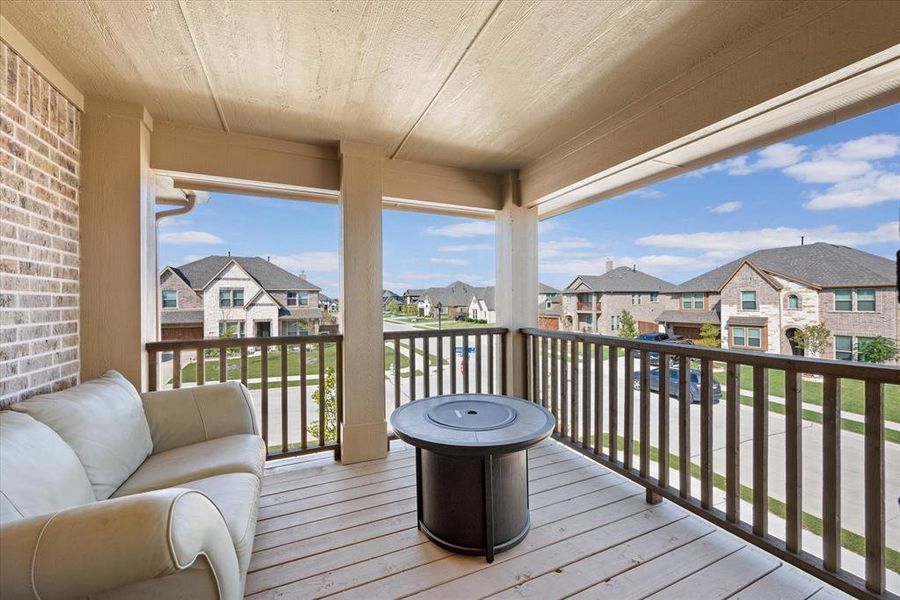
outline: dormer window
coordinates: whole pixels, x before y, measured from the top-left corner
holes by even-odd
[[[166,309],[171,308],[177,308],[177,292],[174,290],[162,290],[162,308]]]

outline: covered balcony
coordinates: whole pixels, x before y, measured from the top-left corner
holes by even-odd
[[[2,3],[2,234],[12,251],[0,258],[3,341],[0,398],[4,407],[118,370],[138,391],[192,390],[228,381],[243,383],[266,456],[251,556],[238,588],[212,585],[220,597],[622,598],[897,598],[900,588],[899,446],[886,442],[885,406],[900,384],[898,367],[646,342],[538,329],[538,238],[540,221],[900,100],[900,2],[348,2],[7,2]],[[217,191],[335,204],[339,213],[340,332],[303,336],[160,340],[156,210],[190,211],[197,194]],[[417,530],[413,453],[387,426],[392,409],[431,395],[498,393],[543,405],[558,419],[552,438],[529,450],[530,533],[521,544],[488,562],[442,551]],[[422,211],[491,221],[496,233],[496,327],[436,331],[386,331],[383,322],[382,210]],[[0,573],[3,597],[67,597],[66,580],[41,589],[46,573],[32,566],[31,590]],[[841,392],[856,386],[865,409],[852,434],[842,432]],[[806,427],[805,375],[814,377],[821,391],[816,428]],[[102,588],[77,588],[92,598],[140,583],[123,577]],[[776,378],[784,401],[777,410],[769,395]],[[741,394],[744,372],[753,386]]]

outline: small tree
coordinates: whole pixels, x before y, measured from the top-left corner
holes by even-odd
[[[889,360],[892,360],[898,356],[898,348],[894,341],[882,336],[878,336],[869,340],[857,343],[857,352],[858,360],[862,362],[877,363],[883,363]]]
[[[720,331],[719,327],[709,323],[704,323],[700,329],[700,336],[699,345],[711,347],[721,347]]]
[[[831,332],[824,324],[818,323],[816,324],[811,324],[796,330],[791,339],[797,346],[801,348],[810,356],[817,356],[820,352],[826,348],[831,338]]]
[[[635,321],[632,315],[627,311],[623,311],[620,316],[620,322],[619,335],[626,338],[635,339],[639,336],[638,335]]]
[[[336,385],[336,377],[334,368],[329,367],[326,369],[325,382],[325,398],[323,403],[318,388],[313,392],[312,398],[320,411],[324,410],[325,414],[325,425],[324,438],[326,442],[337,440],[337,408]],[[317,419],[307,425],[307,430],[309,435],[316,440],[319,438],[319,421]]]
[[[388,301],[386,308],[388,313],[393,314],[399,314],[399,305],[396,299],[392,299]]]

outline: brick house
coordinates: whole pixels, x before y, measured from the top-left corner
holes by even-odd
[[[275,335],[299,335],[318,332],[322,316],[319,300],[320,288],[308,281],[304,275],[295,275],[260,257],[209,256],[177,267],[166,266],[159,277],[161,339],[196,339],[218,337],[228,335],[236,337],[263,337]]]
[[[539,307],[539,328],[559,329],[558,324],[560,313],[559,307],[560,299],[558,290],[546,284],[539,283],[538,303]],[[483,320],[491,324],[496,323],[495,292],[494,285],[481,288],[475,288],[467,310],[468,318]]]
[[[783,354],[802,354],[803,350],[795,345],[791,338],[796,330],[810,324],[822,323],[831,331],[831,343],[822,353],[824,358],[855,359],[858,343],[879,335],[898,341],[898,301],[895,261],[848,247],[824,243],[760,250],[703,274],[674,288],[673,299],[684,304],[701,299],[708,317],[716,316],[716,324],[722,324],[722,347],[764,351]],[[668,320],[665,324],[676,332],[677,321]]]
[[[658,331],[656,319],[664,311],[672,306],[671,297],[666,293],[674,286],[666,281],[632,268],[625,267],[613,268],[612,261],[607,261],[607,271],[601,275],[579,275],[562,291],[561,318],[561,329],[568,331],[590,332],[616,336],[620,328],[621,314],[626,310],[634,316],[639,333]]]

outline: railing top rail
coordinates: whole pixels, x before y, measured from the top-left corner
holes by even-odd
[[[500,327],[489,327],[477,328],[460,328],[436,330],[409,330],[384,332],[384,339],[388,340],[399,339],[424,338],[445,337],[449,336],[496,334],[508,333],[509,329]]]
[[[873,381],[884,383],[900,384],[900,367],[829,359],[779,355],[760,352],[714,348],[697,345],[686,345],[663,342],[640,341],[619,337],[585,333],[567,332],[534,328],[524,328],[520,331],[526,335],[533,335],[572,341],[580,341],[636,350],[664,353],[670,355],[735,363],[766,368]]]
[[[317,335],[285,336],[250,337],[236,338],[210,338],[191,340],[177,340],[150,342],[146,344],[146,350],[152,352],[163,352],[177,350],[187,350],[267,346],[330,343],[340,342],[344,339],[342,334]]]

